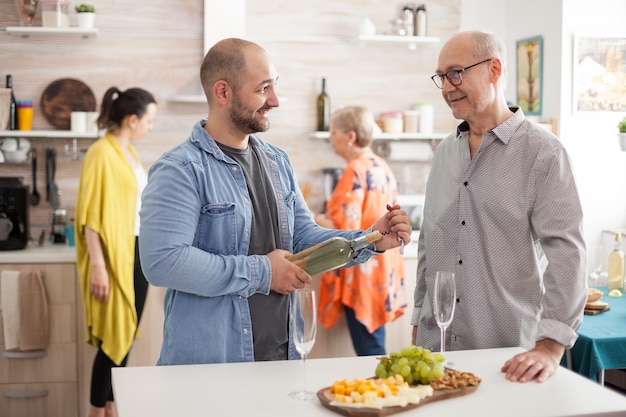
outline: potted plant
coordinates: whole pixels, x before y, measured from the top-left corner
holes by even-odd
[[[617,126],[618,128],[618,138],[621,150],[626,152],[626,116],[624,116],[624,118],[619,122]]]
[[[78,26],[81,28],[91,28],[94,26],[95,14],[95,8],[93,5],[85,4],[80,4],[75,7],[75,11],[77,12],[78,22]]]

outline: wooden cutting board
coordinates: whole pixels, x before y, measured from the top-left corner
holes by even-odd
[[[588,315],[595,315],[610,310],[610,307],[608,303],[599,300],[591,302],[587,302],[584,309],[584,313]]]
[[[95,97],[92,91],[86,84],[79,80],[68,78],[62,78],[54,81],[45,88],[41,98],[41,109],[42,113],[48,122],[53,126],[59,129],[70,130],[71,111],[79,111],[92,112],[96,110],[96,102]]]
[[[381,417],[403,412],[409,410],[438,401],[454,398],[470,394],[474,392],[478,389],[479,385],[452,390],[435,390],[432,396],[421,400],[418,404],[409,404],[404,407],[397,406],[389,407],[383,407],[382,409],[366,408],[358,408],[330,405],[331,402],[334,397],[330,387],[323,388],[316,393],[323,406],[333,411],[346,416],[353,417]]]

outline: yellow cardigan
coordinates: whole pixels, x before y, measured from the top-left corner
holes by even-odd
[[[135,338],[138,323],[135,308],[134,279],[134,247],[135,243],[134,228],[136,201],[138,189],[136,178],[131,166],[126,160],[113,134],[108,133],[90,146],[81,167],[80,180],[75,215],[77,264],[85,307],[85,321],[87,333],[87,342],[102,349],[112,361],[119,365],[129,351]],[[87,225],[100,235],[107,270],[110,282],[109,300],[103,303],[95,299],[90,292],[91,264],[83,229]],[[130,151],[136,155],[134,148],[129,146]]]

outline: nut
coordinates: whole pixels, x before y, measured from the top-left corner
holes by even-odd
[[[431,382],[431,387],[435,390],[453,390],[473,386],[477,386],[482,380],[472,373],[468,372],[464,372],[448,369],[447,369],[442,377]]]

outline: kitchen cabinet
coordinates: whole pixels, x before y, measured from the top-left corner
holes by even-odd
[[[40,270],[45,284],[49,307],[50,327],[48,348],[44,351],[28,352],[5,352],[2,324],[0,320],[0,348],[3,352],[0,358],[0,409],[3,415],[14,417],[79,417],[79,387],[85,381],[79,381],[79,350],[84,343],[78,343],[78,309],[79,291],[75,263],[51,263],[47,264],[25,263],[11,264],[2,262],[0,269],[11,270]]]
[[[6,30],[10,35],[23,38],[28,38],[32,36],[48,37],[52,36],[57,37],[70,37],[74,38],[79,37],[85,39],[97,36],[98,32],[96,28],[63,27],[35,27],[37,26],[23,27],[7,27]]]

